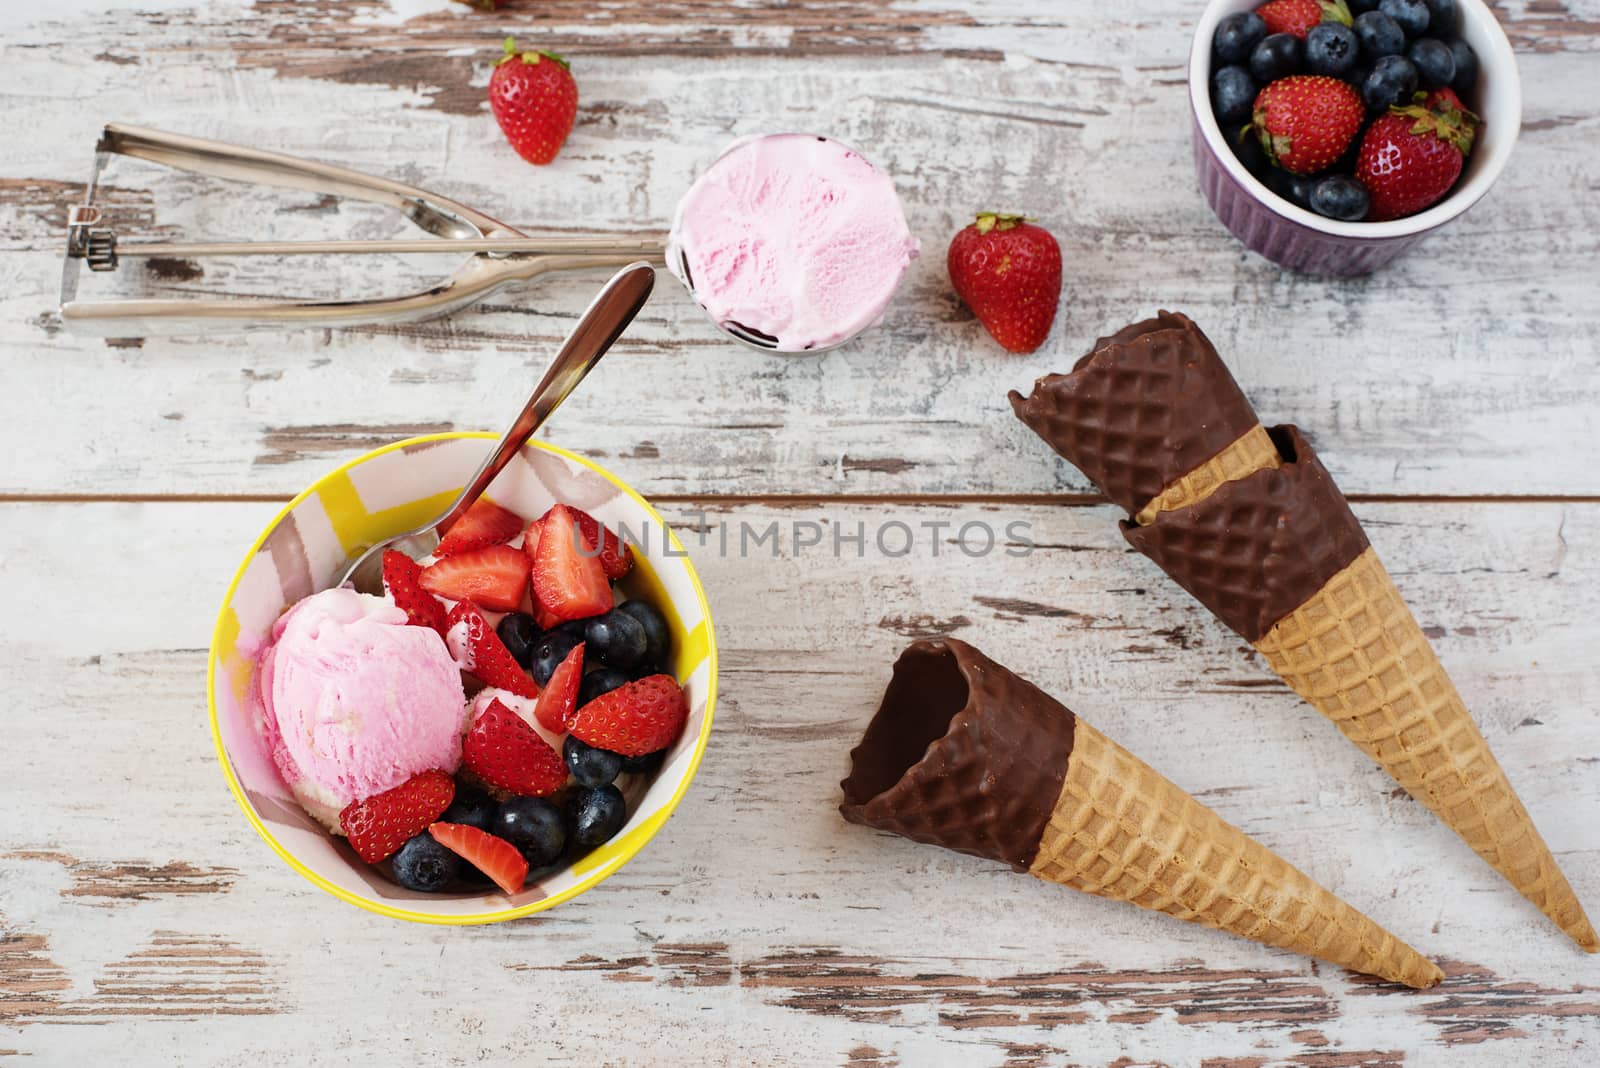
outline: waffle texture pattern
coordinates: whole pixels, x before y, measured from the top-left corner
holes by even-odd
[[[1030,871],[1037,877],[1097,895],[1123,901],[1416,988],[1432,987],[1443,978],[1439,967],[1195,799],[1126,750],[1080,719],[1063,786]]]
[[[1493,867],[1587,951],[1600,951],[1600,943],[1581,905],[1442,666],[1428,640],[1373,550],[1367,550],[1256,644],[1271,666],[1294,690],[1336,724],[1351,741],[1458,834]]]
[[[1280,467],[1281,461],[1277,447],[1266,430],[1257,424],[1211,459],[1181,476],[1164,488],[1160,494],[1141,509],[1135,517],[1134,524],[1141,526],[1148,525],[1161,512],[1174,511],[1200,503],[1228,482],[1240,480],[1259,470]]]

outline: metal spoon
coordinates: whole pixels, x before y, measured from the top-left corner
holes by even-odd
[[[429,554],[557,407],[566,399],[642,309],[652,291],[655,271],[648,263],[638,262],[626,266],[611,279],[588,307],[515,420],[448,510],[425,524],[372,546],[348,566],[338,584],[351,583],[362,593],[382,593],[382,551],[393,548],[417,559]]]

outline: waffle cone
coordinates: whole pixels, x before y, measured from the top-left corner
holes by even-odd
[[[1041,879],[1135,905],[1416,988],[1429,988],[1443,979],[1439,967],[1221,817],[1080,718],[1063,786],[1029,872]]]
[[[1184,474],[1166,487],[1136,514],[1134,521],[1139,526],[1148,525],[1160,512],[1176,510],[1201,502],[1227,482],[1243,478],[1261,469],[1280,467],[1281,458],[1277,447],[1263,426],[1257,424],[1206,462]]]
[[[1276,672],[1299,694],[1338,726],[1348,739],[1380,765],[1412,796],[1422,802],[1586,951],[1600,951],[1600,942],[1582,907],[1416,621],[1374,551],[1369,547],[1299,608],[1281,620],[1255,644]]]

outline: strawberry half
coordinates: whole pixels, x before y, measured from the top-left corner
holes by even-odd
[[[470,825],[437,822],[427,828],[434,839],[482,872],[507,894],[515,894],[523,888],[528,870],[528,863],[519,850],[509,842]]]
[[[491,785],[525,796],[543,796],[553,793],[566,783],[568,770],[561,756],[523,720],[498,700],[493,700],[478,718],[466,735],[463,743],[463,762],[474,773]]]
[[[382,580],[385,588],[396,605],[406,612],[410,624],[430,627],[443,635],[447,625],[446,610],[436,598],[421,587],[419,580],[423,567],[404,553],[394,550],[385,550],[382,555]]]
[[[548,630],[560,624],[563,620],[549,612],[539,601],[533,591],[530,571],[529,598],[531,605],[527,610],[533,617],[541,630]],[[531,568],[536,558],[542,530],[543,516],[529,522],[523,536],[522,549],[529,560]]]
[[[422,570],[419,581],[424,590],[457,601],[469,601],[482,607],[500,611],[513,611],[519,606],[522,591],[528,580],[529,562],[524,554],[507,545],[494,545],[460,553],[438,560]]]
[[[452,527],[435,550],[435,556],[443,557],[508,542],[522,530],[522,519],[514,513],[484,498],[479,498]]]
[[[460,601],[451,610],[447,618],[446,641],[452,655],[460,666],[489,686],[509,691],[521,697],[536,698],[539,692],[537,685],[512,656],[479,609],[467,601]]]
[[[607,578],[614,581],[623,577],[631,570],[633,563],[632,549],[618,535],[602,525],[598,520],[582,510],[568,506],[573,515],[589,549],[590,555],[597,554]]]
[[[612,605],[612,594],[605,570],[599,559],[580,550],[579,538],[583,536],[575,510],[557,504],[542,518],[541,531],[531,570],[532,587],[535,599],[549,614],[561,620],[581,619],[607,611]]]
[[[670,675],[658,674],[630,682],[591,701],[579,709],[571,724],[571,734],[588,745],[629,756],[643,756],[663,749],[675,742],[683,730],[688,718],[687,697]]]
[[[406,841],[424,830],[445,811],[453,801],[455,789],[452,777],[442,770],[430,770],[421,773],[394,788],[347,805],[340,813],[340,826],[356,853],[369,864],[376,864],[397,852]]]
[[[551,675],[546,685],[541,692],[535,708],[535,717],[544,728],[556,734],[566,733],[570,728],[582,679],[585,644],[580,642],[567,655]]]

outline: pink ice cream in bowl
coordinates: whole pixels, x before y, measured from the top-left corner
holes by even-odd
[[[533,439],[521,447],[488,488],[486,514],[513,516],[494,545],[426,558],[414,566],[527,558],[518,605],[496,612],[438,595],[443,630],[418,622],[388,579],[381,597],[333,585],[359,550],[438,515],[461,491],[495,445],[495,434],[453,433],[401,441],[355,458],[319,479],[285,506],[251,545],[224,599],[212,640],[208,688],[213,732],[221,768],[246,820],[287,865],[329,893],[373,913],[421,922],[457,925],[492,922],[533,914],[583,893],[619,870],[661,829],[688,789],[710,734],[717,679],[716,641],[703,589],[682,544],[651,505],[617,477],[573,453]],[[544,543],[539,524],[552,522],[558,507],[609,532],[628,532],[627,571],[616,578],[603,571],[593,609],[610,618],[642,603],[650,605],[649,664],[637,664],[598,702],[636,686],[671,690],[683,719],[663,749],[634,757],[602,788],[622,794],[625,812],[597,845],[568,848],[511,890],[500,889],[462,862],[460,877],[428,893],[401,884],[394,869],[400,854],[369,864],[340,831],[345,807],[431,777],[455,788],[446,816],[474,789],[502,813],[509,803],[544,802],[566,813],[580,780],[568,777],[563,743],[579,736],[576,723],[553,731],[538,715],[541,696],[562,691],[557,679],[513,658],[496,665],[474,657],[478,639],[509,650],[501,625],[511,614],[534,614],[543,637],[555,636],[562,624],[544,616],[531,575]],[[547,795],[525,798],[474,779],[467,752],[474,728],[495,705],[526,747],[542,747],[563,785]],[[583,683],[612,668],[562,649],[557,659],[581,661]],[[459,620],[476,617],[484,624],[475,638]]]
[[[752,347],[785,352],[820,352],[843,344],[881,320],[921,245],[909,230],[891,177],[853,148],[833,139],[812,134],[788,133],[745,138],[734,143],[700,175],[679,203],[668,241],[666,262],[718,328]]]

